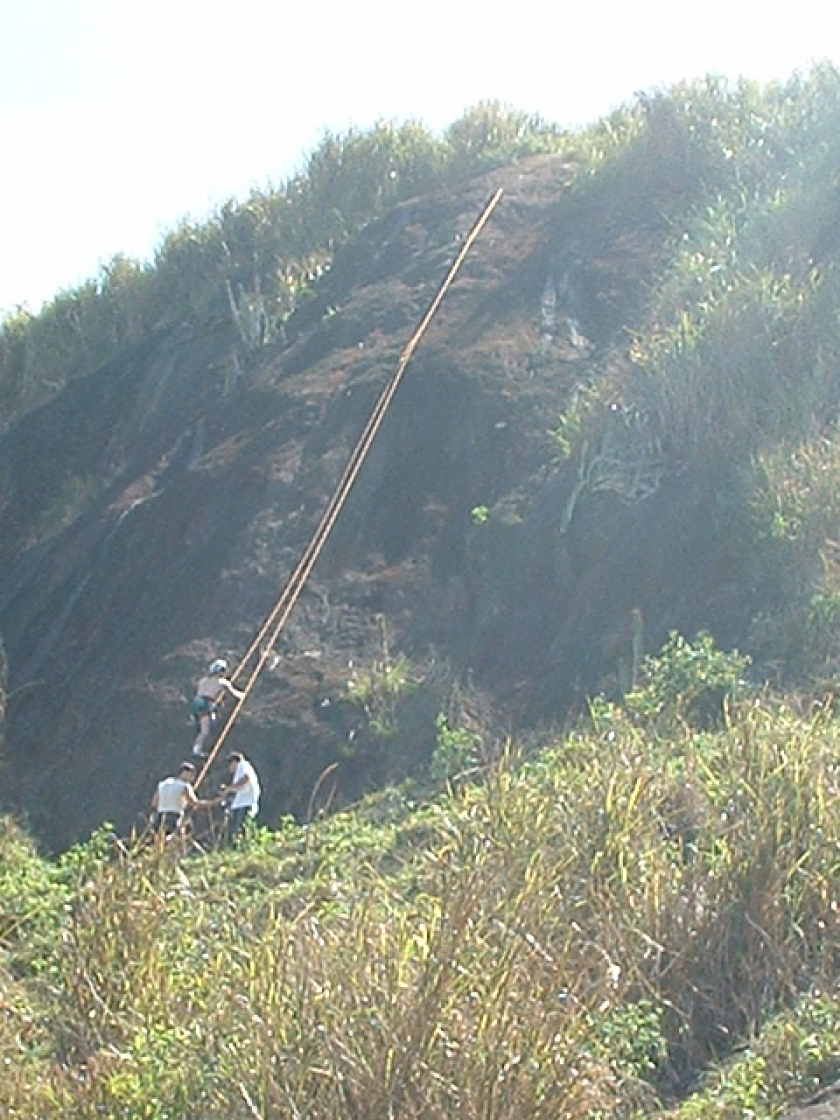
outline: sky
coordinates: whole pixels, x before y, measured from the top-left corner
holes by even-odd
[[[222,203],[282,184],[298,171],[326,133],[368,127],[379,121],[418,121],[437,134],[481,101],[497,101],[567,128],[583,127],[644,93],[710,74],[768,82],[787,78],[825,60],[840,66],[840,3],[836,0],[519,0],[414,0],[155,0],[0,0],[0,318],[22,306],[34,312],[57,294],[91,279],[118,253],[145,262],[180,220],[206,221]]]

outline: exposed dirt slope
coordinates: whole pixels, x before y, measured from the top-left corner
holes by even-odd
[[[193,734],[185,706],[195,677],[211,655],[239,656],[268,612],[307,543],[384,382],[483,203],[498,184],[505,188],[502,201],[417,353],[346,508],[281,641],[279,660],[264,677],[228,742],[251,753],[265,779],[264,821],[286,812],[305,814],[319,774],[334,763],[335,803],[417,763],[433,746],[435,712],[455,695],[472,699],[486,725],[514,729],[561,716],[628,657],[633,617],[644,617],[647,643],[655,646],[672,627],[724,629],[723,639],[737,640],[740,622],[715,569],[727,559],[702,530],[704,499],[686,482],[634,496],[603,492],[575,500],[580,465],[559,462],[552,434],[577,382],[620,368],[627,342],[663,256],[668,232],[636,199],[614,212],[569,201],[565,163],[547,156],[464,186],[462,191],[405,204],[343,250],[311,299],[296,313],[283,340],[246,357],[228,326],[161,334],[94,372],[19,424],[0,443],[0,625],[11,674],[3,802],[27,814],[38,833],[57,847],[85,834],[105,818],[127,828],[145,806],[155,780],[189,750]],[[345,701],[351,678],[405,655],[427,686],[403,702],[401,735],[383,743],[369,733],[362,709]],[[492,511],[483,525],[475,507]]]

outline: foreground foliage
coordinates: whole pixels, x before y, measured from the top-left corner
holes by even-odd
[[[835,982],[840,936],[836,890],[840,834],[839,723],[827,708],[803,714],[776,698],[748,696],[732,672],[744,663],[699,643],[691,699],[695,705],[705,681],[718,704],[718,718],[691,722],[692,705],[661,706],[668,670],[685,673],[687,644],[673,638],[627,706],[593,703],[591,719],[528,759],[511,750],[482,778],[421,801],[404,790],[381,793],[355,810],[302,827],[289,820],[278,832],[256,829],[239,849],[190,854],[119,842],[105,830],[56,861],[44,861],[10,820],[3,825],[0,897],[3,996],[0,1101],[9,1117],[215,1118],[322,1117],[565,1117],[775,1115],[782,1102],[802,1097],[837,1075],[838,995]]]

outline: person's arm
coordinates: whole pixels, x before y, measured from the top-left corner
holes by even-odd
[[[250,776],[246,769],[246,771],[240,774],[238,778],[234,778],[230,783],[226,784],[223,788],[227,793],[235,792],[244,788],[250,784]]]
[[[197,799],[191,808],[198,811],[205,810],[209,810],[218,806],[222,803],[222,797],[211,799]]]
[[[217,806],[222,803],[222,798],[208,799],[204,800],[198,798],[191,784],[186,786],[185,795],[189,807],[193,810],[208,810]]]
[[[243,699],[245,695],[244,691],[237,689],[230,681],[225,678],[219,678],[219,684],[227,691],[237,699]]]

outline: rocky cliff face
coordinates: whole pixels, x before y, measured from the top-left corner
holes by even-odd
[[[332,804],[422,764],[434,742],[435,715],[454,702],[488,737],[561,717],[626,663],[642,619],[648,644],[672,629],[736,617],[715,599],[712,555],[705,559],[698,496],[647,473],[621,471],[620,437],[590,461],[561,461],[552,433],[579,387],[626,362],[627,332],[644,312],[645,293],[663,255],[666,231],[634,208],[612,214],[567,198],[568,168],[548,156],[466,185],[461,192],[405,204],[343,249],[313,295],[291,318],[284,338],[246,354],[226,324],[161,334],[90,374],[14,427],[0,442],[0,628],[10,664],[3,803],[26,817],[49,845],[64,846],[107,819],[126,829],[145,808],[155,781],[189,751],[193,736],[186,705],[196,675],[218,653],[237,663],[303,552],[383,385],[485,200],[499,184],[505,194],[413,359],[356,485],[268,666],[228,741],[253,756],[266,784],[263,821],[307,811],[320,774],[329,766]],[[388,671],[398,665],[406,687],[389,690]],[[612,416],[618,438],[630,419]]]

